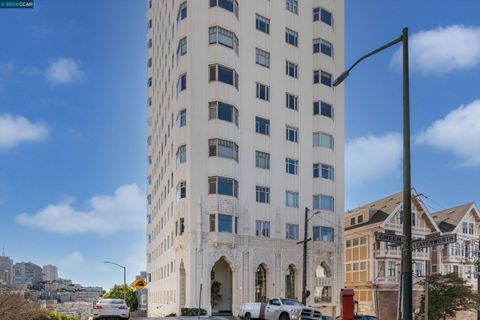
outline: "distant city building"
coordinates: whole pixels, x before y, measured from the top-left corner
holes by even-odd
[[[0,283],[8,284],[12,284],[13,282],[13,275],[14,277],[13,270],[13,260],[8,257],[9,256],[0,256]]]
[[[59,279],[58,274],[58,269],[56,266],[50,265],[46,265],[44,266],[43,267],[43,271],[42,275],[43,281],[54,281]]]
[[[15,263],[14,268],[14,283],[20,285],[26,284],[27,285],[32,285],[42,281],[42,268],[34,263],[28,262],[21,262],[19,263]]]

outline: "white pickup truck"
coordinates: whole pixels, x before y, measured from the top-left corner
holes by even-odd
[[[240,306],[239,314],[239,318],[247,320],[255,319],[274,320],[321,320],[321,312],[313,308],[304,306],[302,303],[292,299],[274,298],[270,299],[267,303],[245,303]]]

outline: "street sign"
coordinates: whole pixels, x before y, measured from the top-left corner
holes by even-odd
[[[441,236],[441,233],[439,232],[434,232],[436,233],[432,233],[425,236],[425,240],[426,239],[436,238]]]
[[[139,277],[131,283],[131,286],[134,287],[139,290],[143,288],[148,284],[147,281]]]
[[[444,235],[433,237],[428,237],[425,239],[423,239],[412,241],[412,248],[413,250],[423,248],[430,247],[447,244],[450,243],[455,243],[456,241],[456,234],[446,234],[448,235]]]
[[[401,235],[397,235],[391,232],[390,230],[386,230],[386,232],[384,233],[379,232],[375,233],[375,239],[376,241],[391,242],[400,244],[404,242],[405,238],[405,236]]]

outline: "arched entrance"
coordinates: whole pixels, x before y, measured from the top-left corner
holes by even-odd
[[[212,308],[212,314],[232,314],[232,270],[230,266],[223,256],[215,263],[211,271],[210,296],[210,301]]]
[[[261,263],[257,268],[255,274],[255,302],[266,302],[267,298],[267,272],[265,266]]]

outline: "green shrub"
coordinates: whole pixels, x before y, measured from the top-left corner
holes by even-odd
[[[207,313],[205,309],[200,308],[181,308],[181,316],[194,316],[203,315],[207,315]]]
[[[166,317],[176,317],[176,313],[171,313],[165,316]]]
[[[38,318],[35,319],[38,320],[78,320],[78,318],[73,316],[68,316],[61,314],[57,312],[48,312],[48,314],[42,315]]]

